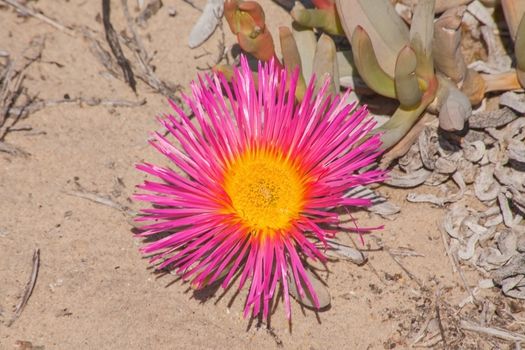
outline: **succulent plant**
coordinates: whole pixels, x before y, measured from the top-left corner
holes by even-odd
[[[339,93],[340,86],[352,86],[359,90],[360,79],[372,92],[399,101],[399,106],[387,122],[372,132],[382,132],[383,149],[391,148],[402,139],[426,110],[438,114],[440,127],[448,131],[461,131],[474,106],[480,103],[487,92],[515,89],[525,85],[525,1],[502,0],[502,4],[515,46],[516,60],[516,72],[506,72],[498,74],[481,74],[468,68],[460,48],[462,18],[469,1],[454,1],[424,0],[412,1],[415,5],[409,26],[398,14],[389,0],[312,0],[315,8],[307,9],[298,1],[290,12],[293,19],[292,29],[282,27],[279,31],[283,65],[290,70],[300,69],[300,87],[296,95],[297,99],[301,100],[305,84],[314,73],[320,83],[324,75],[330,75],[332,79],[331,92]],[[225,16],[242,49],[258,59],[265,60],[276,57],[272,39],[266,27],[262,8],[255,1],[227,0],[225,4]],[[337,51],[331,35],[345,35],[351,45],[351,51]]]

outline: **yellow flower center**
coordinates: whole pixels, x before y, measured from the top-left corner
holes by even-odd
[[[225,189],[231,200],[234,212],[251,231],[274,231],[288,228],[291,222],[298,217],[303,205],[304,191],[304,185],[298,167],[285,158],[280,152],[273,150],[257,150],[246,152],[235,160],[226,171],[225,182]]]

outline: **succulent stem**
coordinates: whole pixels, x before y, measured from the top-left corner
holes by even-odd
[[[518,79],[521,84],[521,86],[525,87],[525,12],[522,16],[520,23],[517,30],[515,42],[516,67]]]
[[[324,82],[327,74],[331,77],[330,93],[339,93],[339,75],[337,63],[335,42],[334,44],[332,38],[325,34],[322,34],[318,41],[315,53],[313,65],[313,73],[316,78],[316,89],[317,91]]]
[[[423,95],[420,104],[411,109],[404,109],[403,107],[399,107],[390,119],[390,120],[381,126],[375,129],[372,133],[382,133],[381,139],[382,141],[382,149],[389,149],[400,141],[407,133],[417,121],[423,112],[434,99],[438,88],[438,82],[436,77],[433,77],[429,82],[428,88]]]
[[[480,74],[485,83],[485,93],[489,92],[498,91],[503,91],[514,90],[522,88],[519,82],[518,78],[519,70],[517,75],[516,71],[512,71],[496,74]]]

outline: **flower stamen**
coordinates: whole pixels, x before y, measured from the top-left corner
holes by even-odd
[[[288,228],[294,219],[298,218],[303,205],[305,190],[301,175],[298,171],[298,167],[283,158],[279,152],[269,150],[247,151],[234,162],[227,171],[225,178],[225,189],[231,200],[231,209],[249,230],[259,232],[270,230],[283,230]]]

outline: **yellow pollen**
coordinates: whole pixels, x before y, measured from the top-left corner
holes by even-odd
[[[236,159],[226,171],[225,182],[225,189],[231,200],[234,212],[251,231],[263,232],[274,231],[288,228],[291,222],[298,217],[303,205],[304,191],[304,185],[297,167],[283,157],[279,152],[270,150],[258,150],[256,151],[248,151]]]

